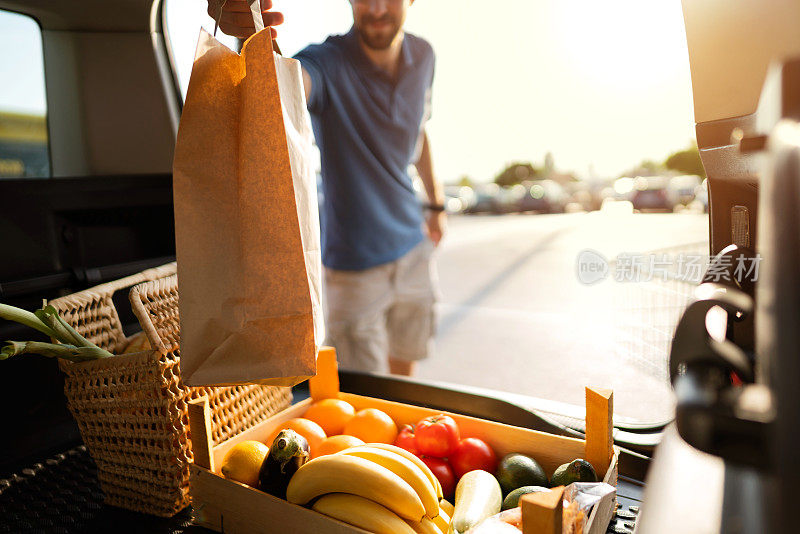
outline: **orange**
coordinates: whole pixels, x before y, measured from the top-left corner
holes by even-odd
[[[308,419],[302,418],[296,418],[285,422],[276,429],[265,442],[270,447],[281,430],[288,429],[293,430],[302,436],[307,440],[312,453],[315,449],[327,436],[324,430],[316,423]]]
[[[397,427],[391,417],[381,410],[373,408],[368,408],[360,411],[351,418],[345,426],[344,431],[345,434],[357,437],[367,443],[385,443],[390,444],[394,443],[398,433]]]
[[[337,453],[348,448],[363,445],[365,442],[355,437],[347,435],[336,435],[327,438],[320,443],[316,450],[312,449],[312,458]]]
[[[344,425],[355,415],[355,410],[351,404],[339,399],[324,399],[312,404],[305,413],[304,417],[315,422],[323,429],[327,436],[331,436],[343,433]]]

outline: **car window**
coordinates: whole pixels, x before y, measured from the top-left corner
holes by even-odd
[[[27,178],[45,178],[50,176],[46,111],[45,85],[40,27],[32,18],[18,14],[0,10],[0,86],[0,179]]]

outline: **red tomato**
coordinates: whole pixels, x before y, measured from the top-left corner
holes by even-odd
[[[451,500],[454,494],[456,483],[455,475],[452,468],[448,462],[442,459],[422,456],[421,459],[429,468],[439,481],[442,487],[442,491],[445,498]]]
[[[438,458],[445,458],[450,456],[454,451],[460,439],[459,430],[455,422],[451,417],[442,414],[426,418],[417,423],[416,428],[416,443],[418,451],[423,455]]]
[[[450,457],[450,462],[458,479],[466,473],[470,471],[480,469],[488,472],[494,474],[498,463],[497,458],[494,452],[488,444],[481,440],[476,438],[467,438],[460,441],[455,451]]]
[[[403,425],[394,443],[394,445],[402,448],[416,455],[419,454],[417,449],[414,426],[410,425]]]

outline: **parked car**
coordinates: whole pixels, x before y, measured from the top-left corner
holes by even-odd
[[[569,196],[563,187],[553,180],[544,179],[524,183],[525,190],[523,196],[518,200],[517,209],[521,212],[556,213],[563,213],[569,200]]]
[[[689,207],[708,214],[709,208],[709,197],[707,179],[704,179],[695,189],[694,199],[689,205]]]
[[[688,206],[695,198],[697,188],[701,183],[702,177],[694,175],[680,175],[670,178],[668,185],[668,189],[675,199],[676,205]]]
[[[520,201],[526,193],[526,189],[522,184],[517,184],[512,186],[500,188],[497,197],[498,203],[497,208],[499,213],[503,214],[510,213],[514,213],[519,211],[519,203]]]
[[[634,181],[634,188],[631,194],[630,200],[635,210],[642,212],[672,212],[675,204],[673,197],[669,190],[665,179],[658,177],[637,177]]]
[[[487,213],[491,213],[495,214],[503,212],[500,198],[501,192],[501,188],[493,183],[488,184],[484,184],[475,188],[473,202],[463,212],[470,214]]]
[[[476,197],[474,190],[468,186],[449,185],[444,187],[445,199],[445,208],[448,213],[455,214],[464,212],[475,203]]]

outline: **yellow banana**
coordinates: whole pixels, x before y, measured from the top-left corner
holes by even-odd
[[[425,509],[425,515],[430,518],[436,517],[439,512],[439,505],[435,489],[430,481],[417,465],[403,456],[394,452],[365,445],[363,446],[351,447],[337,454],[341,454],[355,456],[372,461],[388,469],[399,476],[412,487],[420,498]]]
[[[330,493],[319,498],[312,507],[316,511],[362,529],[379,534],[415,534],[414,530],[400,517],[385,507],[371,500],[356,495],[341,493]]]
[[[305,504],[319,496],[330,493],[346,493],[360,496],[377,502],[403,518],[418,521],[425,515],[425,509],[419,497],[412,487],[400,477],[388,469],[369,460],[355,456],[338,454],[334,454],[316,458],[308,462],[298,469],[291,479],[287,488],[287,501],[297,504]]]
[[[369,443],[368,446],[394,452],[403,456],[419,467],[431,482],[436,490],[437,498],[442,500],[443,496],[443,493],[441,485],[439,481],[426,464],[422,460],[412,453],[400,447],[394,445],[381,443]]]
[[[442,533],[446,533],[448,530],[450,522],[450,517],[448,513],[442,508],[440,508],[438,517],[433,518],[433,521],[436,525],[440,529]]]
[[[451,518],[454,512],[454,505],[445,499],[441,498],[443,499],[440,499],[440,508],[448,514]]]
[[[417,534],[443,534],[443,531],[436,525],[434,521],[427,517],[424,517],[421,522],[416,522],[408,520],[406,522],[413,530]]]

